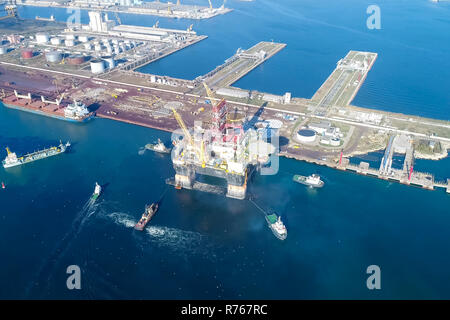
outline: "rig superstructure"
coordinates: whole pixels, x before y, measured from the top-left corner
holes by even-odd
[[[255,167],[268,162],[270,154],[274,152],[273,146],[265,141],[265,137],[262,132],[249,129],[244,130],[245,115],[239,111],[229,112],[225,99],[217,100],[205,83],[205,87],[211,102],[212,110],[211,122],[207,123],[199,121],[194,124],[193,135],[187,128],[179,113],[173,108],[173,113],[183,132],[183,139],[175,139],[175,145],[172,155],[173,166],[176,172],[174,184],[178,188],[193,189],[197,174],[222,178],[227,181],[227,197],[239,199],[245,199],[248,179]]]

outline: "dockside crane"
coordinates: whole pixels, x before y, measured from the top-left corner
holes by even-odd
[[[17,6],[15,5],[5,5],[4,9],[2,11],[6,12],[6,15],[1,17],[0,16],[0,20],[3,20],[9,18],[18,18]]]
[[[211,0],[208,0],[209,4],[210,10],[213,10],[213,8]]]
[[[115,11],[114,10],[114,14],[117,21],[120,26],[122,23],[120,18],[117,12]]]

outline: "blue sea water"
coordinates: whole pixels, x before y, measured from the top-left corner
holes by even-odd
[[[251,203],[198,192],[167,188],[163,181],[174,174],[168,157],[147,152],[140,156],[139,148],[159,138],[169,142],[169,133],[103,119],[80,125],[0,107],[0,146],[9,146],[20,154],[57,143],[59,139],[73,141],[73,148],[69,153],[8,170],[0,169],[0,178],[8,187],[0,192],[0,298],[152,298],[306,298],[369,298],[450,298],[450,257],[447,252],[450,241],[450,197],[442,190],[428,191],[282,158],[277,176],[254,176],[250,189],[258,204],[281,214],[290,232],[286,241],[278,241],[268,229],[261,213]],[[187,27],[191,22],[198,33],[208,35],[208,39],[146,67],[142,71],[191,79],[212,69],[234,53],[238,47],[246,48],[263,39],[288,43],[284,50],[236,83],[238,87],[276,93],[292,92],[294,96],[311,97],[334,68],[336,62],[352,49],[379,52],[379,57],[355,100],[356,105],[449,120],[450,105],[449,76],[450,4],[424,1],[380,1],[382,30],[367,30],[366,25],[368,1],[257,1],[251,2],[228,1],[233,13],[203,21],[195,21],[120,15],[124,23],[150,26],[159,19],[161,27]],[[145,231],[140,233],[132,229],[147,203],[158,200],[164,194],[162,206]],[[448,158],[441,161],[417,160],[416,169],[434,172],[441,180],[450,176],[450,163]],[[327,184],[321,190],[313,190],[292,182],[292,174],[320,173]],[[371,291],[366,288],[366,268],[373,264],[381,266],[381,291]],[[82,290],[68,290],[66,268],[75,264],[82,269]],[[20,15],[27,17],[56,15],[58,20],[66,20],[66,10],[20,8]],[[95,205],[87,204],[96,180],[105,185],[104,193]],[[380,155],[370,154],[365,158],[377,165]]]

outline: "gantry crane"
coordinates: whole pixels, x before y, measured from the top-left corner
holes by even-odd
[[[13,5],[6,5],[2,11],[4,11],[8,14],[7,15],[0,17],[0,20],[3,20],[9,18],[18,18],[17,6]]]
[[[114,10],[114,14],[117,21],[120,26],[122,23],[120,18],[117,12],[115,11]]]

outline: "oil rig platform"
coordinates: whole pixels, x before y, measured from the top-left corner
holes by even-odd
[[[207,123],[199,121],[195,122],[192,135],[180,115],[174,108],[172,111],[181,128],[180,136],[175,133],[175,138],[173,142],[175,146],[172,152],[172,158],[173,166],[176,172],[174,180],[169,180],[168,184],[172,184],[177,188],[196,189],[202,191],[208,191],[204,183],[198,183],[196,179],[197,175],[211,176],[225,179],[227,183],[227,189],[225,193],[227,197],[245,200],[248,180],[255,168],[265,164],[269,161],[269,156],[275,151],[273,145],[267,141],[263,131],[257,131],[245,126],[246,117],[243,113],[236,110],[228,110],[225,99],[217,100],[208,86],[204,83],[205,88],[210,98],[211,107],[211,121]],[[209,189],[213,192],[219,187],[212,184]],[[201,188],[195,187],[201,185]]]

